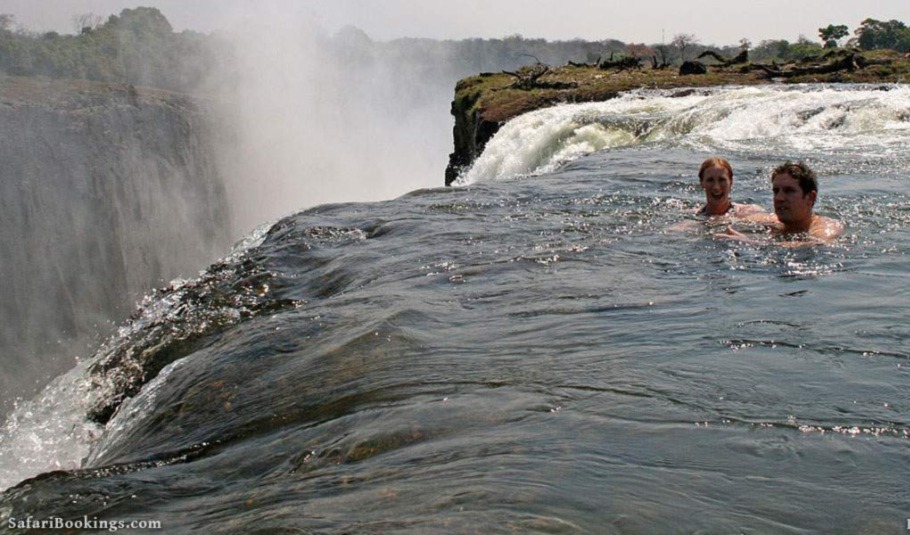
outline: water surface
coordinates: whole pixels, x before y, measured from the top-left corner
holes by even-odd
[[[320,206],[288,217],[197,280],[181,282],[147,299],[142,313],[86,365],[62,378],[34,405],[14,415],[2,435],[0,519],[47,516],[161,520],[168,531],[245,532],[305,531],[784,532],[904,532],[910,512],[910,374],[907,255],[910,250],[907,140],[910,100],[904,88],[837,90],[809,87],[798,90],[736,89],[679,97],[645,94],[599,107],[563,107],[490,143],[485,158],[456,188],[417,191],[394,201]],[[742,244],[713,238],[727,223],[696,223],[694,230],[678,231],[702,201],[694,174],[705,156],[726,155],[736,168],[734,198],[770,208],[769,169],[791,156],[808,159],[822,177],[817,211],[846,222],[846,234],[833,245],[802,248]],[[578,132],[593,124],[609,124],[610,140]],[[505,170],[493,160],[507,153],[514,159]],[[20,481],[58,466],[63,470]]]

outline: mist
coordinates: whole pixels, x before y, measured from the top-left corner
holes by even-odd
[[[193,102],[179,95],[141,90],[131,94],[122,86],[80,84],[67,80],[1,78],[0,87],[5,104],[0,112],[0,269],[0,355],[6,371],[0,378],[0,410],[19,396],[29,396],[56,374],[71,368],[77,355],[83,356],[128,315],[141,295],[179,276],[191,276],[208,263],[224,255],[232,240],[227,231],[226,196],[205,131],[206,121]]]
[[[228,191],[234,228],[242,235],[257,226],[317,204],[390,199],[419,188],[441,187],[448,154],[452,146],[450,105],[459,73],[448,66],[412,61],[391,53],[385,44],[373,42],[365,33],[350,27],[330,34],[304,13],[289,18],[242,22],[218,37],[230,59],[221,62],[222,70],[214,73],[205,92],[215,102],[216,120],[224,128],[220,146],[221,169]]]
[[[451,140],[449,105],[458,73],[429,61],[405,61],[396,51],[352,28],[330,34],[305,13],[290,11],[237,18],[229,29],[209,36],[171,33],[164,19],[149,10],[134,15],[159,30],[165,44],[186,53],[169,61],[160,56],[125,65],[125,73],[142,100],[158,95],[159,88],[190,94],[202,113],[187,124],[179,111],[165,119],[159,114],[173,106],[134,107],[123,81],[111,80],[114,94],[83,123],[76,103],[72,109],[63,104],[74,87],[72,80],[48,83],[48,94],[17,105],[15,113],[3,116],[0,176],[5,209],[0,215],[0,291],[4,324],[0,332],[0,354],[11,370],[0,379],[0,422],[18,399],[27,399],[81,358],[87,358],[122,323],[143,295],[177,277],[190,278],[230,251],[230,244],[270,221],[322,203],[387,200],[418,188],[441,187]],[[130,52],[149,45],[128,32],[117,32],[117,45]],[[9,77],[5,97],[14,100],[15,79]]]

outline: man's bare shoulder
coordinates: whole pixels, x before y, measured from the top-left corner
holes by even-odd
[[[844,226],[842,222],[828,217],[820,216],[815,216],[810,228],[809,233],[810,237],[825,243],[829,243],[843,234],[844,230]]]
[[[839,221],[831,218],[815,215],[808,232],[803,233],[804,238],[794,240],[777,242],[781,245],[789,247],[800,247],[818,245],[827,245],[832,243],[844,232],[844,225]],[[778,236],[787,236],[780,234]]]

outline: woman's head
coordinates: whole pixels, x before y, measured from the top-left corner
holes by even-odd
[[[704,211],[709,215],[718,215],[726,213],[730,208],[732,203],[729,196],[733,182],[733,171],[729,162],[725,158],[713,157],[703,161],[698,174],[701,187],[705,190],[706,204]]]

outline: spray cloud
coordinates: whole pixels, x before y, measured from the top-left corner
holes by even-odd
[[[219,120],[229,133],[222,151],[222,172],[226,179],[235,228],[241,232],[306,207],[329,202],[382,200],[419,188],[440,186],[450,144],[451,120],[449,109],[456,73],[441,78],[428,75],[426,62],[408,60],[399,47],[372,41],[364,32],[348,27],[333,35],[321,28],[310,14],[292,9],[287,13],[274,8],[254,19],[239,17],[221,38],[229,43],[231,60],[224,62],[229,72],[216,73],[217,85],[208,89],[217,103]]]

